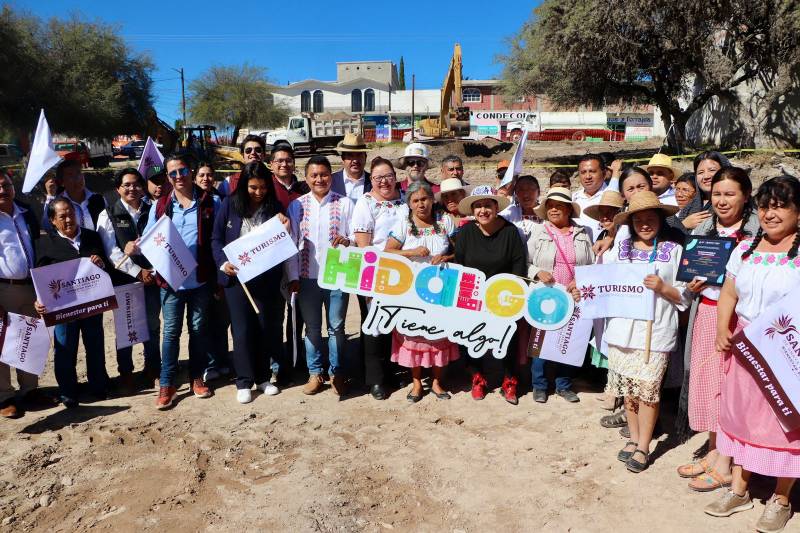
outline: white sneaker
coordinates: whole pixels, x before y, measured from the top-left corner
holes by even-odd
[[[250,389],[238,389],[237,392],[237,401],[242,404],[246,404],[252,402],[252,393]]]
[[[218,379],[220,376],[220,372],[215,369],[211,368],[206,370],[205,371],[203,375],[203,381],[207,382]]]
[[[266,395],[272,396],[279,394],[280,391],[278,387],[268,381],[258,384],[257,387],[260,390]]]

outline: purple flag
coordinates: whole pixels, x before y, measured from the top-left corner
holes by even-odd
[[[152,173],[154,174],[163,169],[164,158],[156,146],[152,138],[148,136],[139,165],[138,170],[146,180],[149,179],[149,172],[153,169],[158,169]]]

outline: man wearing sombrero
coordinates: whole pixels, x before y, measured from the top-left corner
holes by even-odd
[[[372,186],[368,173],[364,171],[368,149],[361,134],[347,133],[342,141],[337,144],[336,150],[342,158],[343,169],[332,174],[332,183],[331,190],[342,196],[346,196],[354,203],[364,194],[369,192]]]
[[[651,178],[653,186],[653,191],[661,202],[668,205],[677,206],[677,201],[673,184],[675,180],[675,173],[672,164],[672,158],[666,154],[656,153],[650,160],[646,168]]]

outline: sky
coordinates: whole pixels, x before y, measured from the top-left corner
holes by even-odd
[[[134,51],[148,54],[155,65],[153,91],[158,115],[170,124],[180,117],[181,89],[179,75],[174,69],[183,68],[187,85],[211,66],[248,64],[265,67],[270,80],[279,85],[306,79],[336,80],[336,61],[392,60],[399,66],[400,56],[404,57],[407,89],[411,87],[411,75],[415,74],[417,88],[439,88],[446,73],[455,42],[461,42],[463,57],[463,76],[475,79],[495,78],[501,74],[502,65],[496,62],[496,56],[508,52],[507,40],[517,32],[539,2],[512,0],[490,2],[477,0],[409,2],[345,2],[310,0],[302,1],[226,1],[195,0],[191,2],[137,0],[132,2],[43,0],[18,0],[6,3],[42,18],[78,16],[83,19],[111,23]],[[360,13],[353,11],[352,6],[363,6]]]

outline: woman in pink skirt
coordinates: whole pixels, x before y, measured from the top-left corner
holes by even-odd
[[[453,257],[447,254],[451,247],[450,236],[454,230],[452,219],[446,215],[438,220],[433,210],[435,201],[433,192],[427,183],[418,181],[410,184],[406,192],[406,199],[409,209],[408,217],[399,219],[391,230],[384,251],[396,253],[416,262],[424,262],[435,265],[449,261]],[[412,376],[412,388],[407,396],[408,402],[417,403],[423,396],[422,375],[422,368],[432,368],[431,392],[439,399],[450,399],[450,394],[441,387],[442,368],[459,357],[458,347],[447,339],[431,340],[415,336],[406,336],[394,331],[392,338],[392,351],[391,360],[401,366],[411,368]]]
[[[682,392],[681,412],[686,420],[688,414],[689,427],[696,432],[708,432],[708,453],[699,462],[686,464],[678,468],[679,476],[692,479],[688,484],[690,489],[700,492],[708,492],[731,484],[730,457],[719,454],[716,445],[720,389],[723,374],[722,355],[716,351],[715,343],[717,307],[720,291],[718,286],[708,284],[703,280],[695,279],[686,286],[696,297],[691,310],[684,357],[687,374]],[[751,198],[752,186],[750,178],[742,168],[730,167],[717,172],[711,182],[712,217],[703,222],[693,231],[691,235],[735,238],[737,243],[756,234],[759,228],[758,216],[754,211]]]
[[[795,480],[800,474],[800,428],[786,433],[765,398],[759,385],[738,358],[729,353],[733,334],[728,326],[735,313],[738,321],[736,328],[737,333],[800,284],[800,269],[798,219],[800,215],[800,182],[795,178],[781,175],[762,184],[756,196],[760,228],[754,240],[742,242],[733,253],[727,265],[727,278],[723,286],[718,304],[716,349],[725,353],[724,376],[721,391],[717,446],[720,453],[733,458],[732,485],[718,500],[705,507],[705,513],[714,516],[725,517],[754,507],[748,492],[748,483],[752,472],[778,478],[774,495],[770,498],[755,528],[761,532],[781,532],[792,513],[788,498]]]

